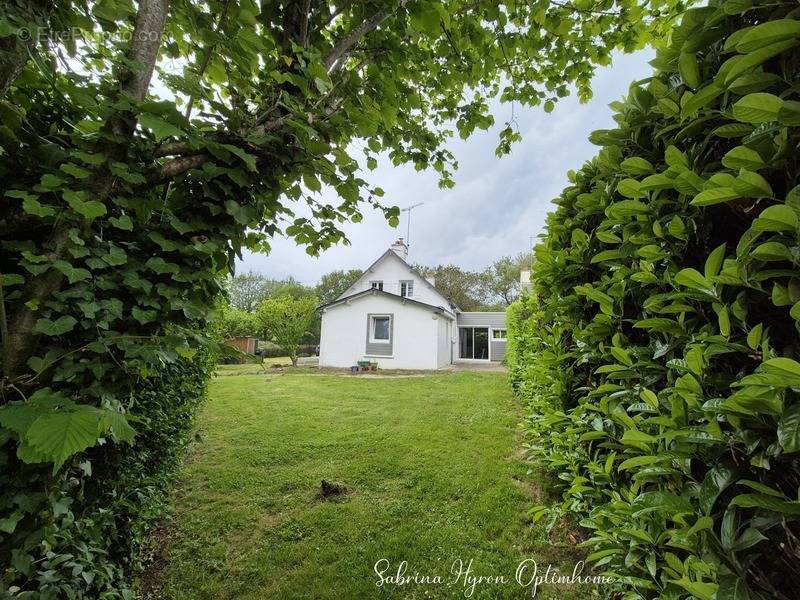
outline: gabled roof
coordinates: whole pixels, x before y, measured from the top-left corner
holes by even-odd
[[[396,258],[411,272],[417,275],[424,283],[427,286],[449,302],[451,310],[455,312],[460,311],[459,307],[447,296],[440,290],[430,283],[424,275],[415,269],[399,255],[390,248],[386,250],[383,254],[366,268],[361,275],[350,287],[361,280],[371,270],[379,263],[383,260],[390,254]],[[336,301],[357,296],[359,293],[348,296],[342,296]],[[426,304],[420,303],[417,304]]]
[[[369,295],[379,295],[393,299],[402,303],[409,303],[439,313],[447,313],[454,314],[444,307],[436,306],[380,290],[376,289],[367,289],[362,291],[333,301],[316,307],[319,310],[332,307],[340,304],[344,304],[356,299]]]

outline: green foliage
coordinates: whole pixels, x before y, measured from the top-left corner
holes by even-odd
[[[321,304],[325,304],[334,301],[350,287],[362,274],[361,269],[350,269],[348,270],[336,270],[323,275],[316,287],[315,292]]]
[[[127,583],[131,571],[141,566],[142,559],[148,554],[154,525],[170,513],[169,491],[190,439],[194,414],[205,393],[207,379],[212,365],[211,356],[200,353],[190,361],[183,359],[164,367],[157,376],[141,380],[130,399],[128,417],[136,427],[135,445],[113,443],[114,439],[132,434],[124,420],[112,417],[100,425],[112,432],[104,445],[86,450],[79,461],[71,461],[54,477],[48,468],[22,463],[4,431],[0,455],[0,564],[5,565],[0,576],[0,595],[25,598],[133,598]],[[98,410],[86,405],[72,405],[69,400],[45,389],[28,399],[30,403],[52,402],[86,419],[87,424],[96,427]],[[32,417],[26,404],[13,404],[3,407],[3,423],[13,434]],[[69,429],[55,427],[52,442],[61,441]],[[97,434],[86,430],[83,444],[93,443]]]
[[[92,455],[88,468],[119,450],[135,428],[138,444],[150,414],[137,408],[136,392],[177,365],[186,366],[210,342],[201,334],[218,305],[223,281],[243,250],[268,250],[270,236],[284,232],[313,254],[344,240],[342,223],[360,221],[364,204],[378,208],[395,225],[399,209],[380,205],[382,190],[364,180],[354,151],[362,147],[369,167],[382,152],[396,162],[437,170],[445,187],[451,185],[455,161],[445,145],[456,132],[463,137],[494,124],[489,98],[548,107],[574,83],[585,98],[595,65],[607,63],[613,48],[633,49],[662,34],[682,6],[678,1],[614,0],[599,14],[566,4],[383,0],[372,2],[162,2],[34,0],[0,3],[0,328],[2,356],[0,447],[22,501],[73,480],[74,514],[116,518],[116,501],[110,513],[81,494],[86,486],[107,483],[100,475],[71,475]],[[113,536],[89,516],[56,532],[87,556],[105,552]],[[14,541],[3,540],[3,559],[26,560],[14,552],[40,525],[35,519],[20,529],[12,503],[4,504],[0,530],[14,529]],[[88,587],[74,594],[96,597],[112,589],[113,555],[108,563],[82,576]],[[46,587],[54,567],[38,555],[33,570],[16,567],[4,582],[11,586],[28,578]],[[499,151],[506,152],[519,135],[510,123],[502,132]],[[324,185],[336,191],[337,200],[322,203],[318,194]],[[161,86],[150,86],[153,72],[158,73]]]
[[[234,308],[228,305],[224,305],[219,311],[212,325],[214,333],[219,336],[220,341],[224,341],[236,337],[259,337],[264,329],[256,314],[252,312],[248,312]]]
[[[513,386],[530,403],[529,454],[559,475],[564,502],[556,511],[537,506],[532,515],[554,519],[562,512],[575,512],[588,532],[589,561],[612,574],[631,598],[796,598],[795,574],[800,568],[796,542],[800,527],[798,432],[800,409],[800,309],[800,204],[797,107],[800,55],[800,13],[793,1],[760,6],[729,0],[689,11],[654,61],[655,76],[633,85],[626,101],[614,103],[616,129],[593,132],[591,140],[603,147],[597,157],[569,176],[572,183],[560,196],[537,250],[533,293],[509,310],[509,361]]]
[[[256,314],[259,321],[268,338],[280,348],[291,360],[293,365],[297,365],[298,349],[303,338],[307,335],[315,320],[318,302],[317,298],[294,298],[286,296],[267,299],[259,308]]]

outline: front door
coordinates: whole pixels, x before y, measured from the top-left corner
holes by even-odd
[[[459,358],[473,360],[489,360],[489,333],[487,328],[459,327]]]

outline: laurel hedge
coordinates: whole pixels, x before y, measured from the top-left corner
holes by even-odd
[[[711,1],[708,6],[689,10],[653,62],[653,77],[633,84],[625,101],[613,103],[617,128],[592,133],[590,140],[602,147],[597,156],[569,175],[570,183],[557,200],[536,250],[533,291],[508,312],[510,380],[529,405],[527,453],[558,476],[564,500],[557,506],[532,508],[533,517],[554,521],[566,512],[578,516],[590,563],[614,576],[619,590],[627,598],[795,598],[800,567],[800,361],[800,185],[800,9],[796,2],[753,3],[748,0]]]

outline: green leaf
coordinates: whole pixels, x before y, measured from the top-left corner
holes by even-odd
[[[620,167],[625,174],[636,176],[644,176],[652,173],[654,169],[651,163],[645,159],[640,157],[631,157],[624,160],[620,163]]]
[[[119,217],[112,217],[108,220],[112,225],[119,229],[129,231],[133,231],[133,223],[131,219],[128,215],[122,215]]]
[[[37,320],[32,332],[50,336],[59,336],[72,330],[77,322],[77,320],[73,317],[68,315],[64,315],[53,321],[47,318],[41,318]]]
[[[684,81],[690,88],[695,89],[699,87],[701,83],[701,81],[696,54],[692,53],[682,52],[679,57],[678,64],[679,71],[681,76]]]
[[[162,257],[152,257],[145,263],[148,268],[159,274],[165,274],[167,273],[176,274],[180,272],[180,267],[178,264],[166,262]]]
[[[704,271],[705,278],[712,278],[719,274],[722,265],[725,257],[726,248],[726,244],[723,243],[712,251],[705,262]]]
[[[68,174],[77,179],[84,179],[90,176],[91,172],[88,170],[78,166],[71,163],[65,163],[60,166],[60,170]]]
[[[727,187],[719,187],[706,190],[695,196],[691,203],[692,205],[699,206],[707,206],[731,201],[742,197],[733,188]]]
[[[185,136],[185,132],[154,114],[150,113],[141,113],[138,118],[138,121],[141,126],[152,131],[157,141],[161,141],[170,136],[179,137]]]
[[[766,360],[762,365],[764,370],[769,373],[773,373],[787,379],[787,384],[794,386],[800,384],[800,363],[792,359],[781,357]]]
[[[797,231],[798,225],[798,217],[794,210],[785,205],[776,205],[765,208],[761,213],[758,218],[756,218],[751,226],[753,230],[757,231],[784,232],[793,232]]]
[[[765,178],[756,173],[742,168],[733,185],[733,189],[743,197],[771,197],[773,193],[772,188]]]
[[[136,432],[131,426],[128,421],[125,414],[117,411],[107,409],[101,412],[100,427],[100,431],[105,432],[110,431],[118,441],[122,441],[130,443],[135,439]]]
[[[779,112],[783,106],[783,100],[772,94],[766,93],[752,93],[742,98],[733,105],[733,115],[735,119],[741,122],[754,124],[758,124],[777,120]]]
[[[725,91],[724,88],[715,83],[711,83],[703,88],[695,94],[688,100],[682,104],[681,115],[685,118],[693,116],[698,110],[707,106],[715,99]]]
[[[716,583],[697,581],[693,581],[685,577],[678,580],[669,580],[670,583],[673,583],[683,588],[698,600],[712,600],[716,593],[718,587]]]
[[[62,194],[64,198],[73,210],[77,212],[87,219],[93,219],[106,214],[107,210],[104,204],[98,201],[88,200],[83,200],[83,193],[77,193],[71,190],[64,190]]]
[[[763,326],[760,322],[759,324],[752,328],[747,337],[747,343],[750,348],[754,350],[757,349],[760,344],[762,339]]]
[[[715,295],[715,289],[713,283],[696,270],[691,268],[681,269],[675,276],[674,280],[677,284],[712,295]]]
[[[749,30],[741,37],[736,45],[737,52],[744,54],[775,43],[800,37],[800,21],[789,19],[776,19],[757,25]]]
[[[643,194],[640,189],[639,182],[631,178],[627,178],[620,181],[617,186],[617,192],[623,196],[630,198],[640,198]]]
[[[751,70],[777,55],[787,50],[797,44],[797,40],[785,40],[760,48],[741,57],[727,69],[720,69],[718,76],[723,78],[725,86],[729,85],[742,74]]]
[[[744,146],[739,146],[726,153],[722,160],[722,164],[729,168],[737,170],[743,168],[751,171],[755,171],[764,167],[765,163],[761,157],[756,151]]]
[[[23,200],[22,207],[25,212],[42,218],[52,216],[56,214],[56,210],[52,207],[41,204],[36,196],[30,195]]]
[[[223,144],[222,147],[223,147],[241,159],[245,163],[248,170],[252,172],[257,172],[257,166],[255,157],[251,155],[242,149],[236,146],[228,144]]]
[[[742,485],[764,494],[783,499],[787,498],[783,493],[759,482],[745,479],[736,481],[737,485]]]
[[[777,242],[766,242],[756,247],[751,253],[751,257],[764,261],[781,261],[785,260],[789,261],[793,258],[791,252],[784,244]]]
[[[743,508],[757,508],[778,513],[792,515],[800,515],[800,502],[784,501],[771,496],[756,494],[742,494],[737,496],[731,501],[730,506],[737,506]]]
[[[54,473],[58,470],[69,457],[95,444],[98,438],[99,415],[97,409],[89,406],[81,405],[72,410],[64,411],[58,411],[38,417],[30,427],[26,435],[26,440],[36,451],[40,452],[54,463]]]

